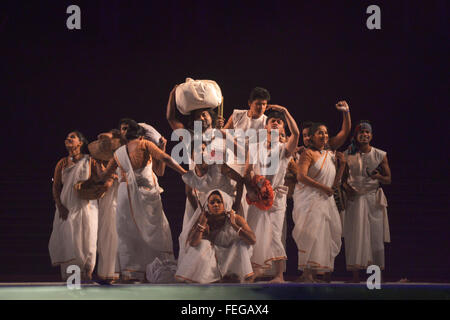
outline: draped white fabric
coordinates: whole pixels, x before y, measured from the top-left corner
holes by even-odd
[[[385,267],[384,246],[384,242],[390,242],[390,236],[387,212],[387,201],[383,191],[379,184],[378,180],[372,179],[367,175],[367,170],[370,172],[377,168],[385,156],[387,152],[372,147],[370,152],[365,154],[357,153],[354,155],[347,155],[347,160],[350,175],[349,179],[349,183],[358,193],[352,201],[348,201],[345,218],[344,229],[344,236],[346,252],[346,262],[348,270],[366,269],[369,265],[374,264],[379,266],[383,269]]]
[[[272,261],[276,260],[287,259],[286,255],[285,246],[283,242],[283,227],[285,219],[285,213],[287,205],[287,193],[288,189],[284,184],[284,178],[290,158],[286,156],[285,144],[278,144],[275,146],[279,148],[279,161],[274,175],[270,175],[264,176],[271,182],[274,193],[274,202],[272,208],[267,211],[261,210],[255,206],[250,205],[248,209],[248,224],[254,232],[256,237],[256,242],[251,260],[253,265],[257,267],[262,267],[266,269],[271,268]],[[254,168],[256,174],[262,174],[261,162],[259,158]]]
[[[114,279],[119,277],[115,270],[117,253],[118,241],[116,226],[116,218],[117,196],[119,183],[116,179],[113,184],[99,201],[98,206],[99,215],[98,216],[98,260],[97,273],[100,278],[105,279]]]
[[[197,221],[201,213],[201,208],[197,209],[180,236],[180,240],[185,242],[183,255],[180,251],[176,276],[179,279],[193,282],[204,283],[209,283],[217,281],[227,275],[235,274],[242,280],[252,274],[252,267],[250,261],[252,247],[242,240],[237,233],[232,227],[228,219],[227,220],[224,227],[218,231],[214,238],[214,242],[207,240],[201,240],[199,245],[195,247],[190,246],[186,241],[189,232]],[[225,212],[230,212],[233,202],[232,198],[229,195],[222,191],[218,190],[221,194],[224,201]],[[212,190],[205,195],[204,209],[207,210],[206,201],[210,194],[216,190]]]
[[[312,187],[297,183],[293,196],[294,203],[293,218],[295,225],[292,234],[298,248],[298,267],[301,271],[306,268],[321,271],[332,271],[334,268],[334,260],[341,248],[341,240],[342,228],[339,214],[333,196],[329,197],[321,191]],[[325,185],[331,187],[334,181],[336,170],[334,160],[334,156],[330,151],[326,151],[309,169],[308,176]]]
[[[53,228],[49,243],[49,250],[51,261],[53,265],[61,265],[61,271],[64,279],[68,276],[65,271],[65,267],[72,264],[78,265],[83,273],[91,273],[94,268],[96,260],[97,239],[98,217],[98,209],[96,200],[89,201],[80,199],[74,187],[75,183],[88,180],[90,173],[90,158],[86,154],[81,160],[62,170],[62,180],[63,186],[60,197],[62,204],[69,210],[68,219],[62,220],[59,216],[58,208],[56,210],[53,223]]]
[[[173,248],[171,232],[168,222],[163,210],[160,194],[161,189],[153,172],[151,164],[141,169],[133,170],[130,160],[128,156],[126,146],[121,146],[115,153],[115,158],[121,169],[125,173],[126,183],[121,183],[118,190],[117,209],[116,221],[119,240],[118,250],[119,262],[122,274],[134,278],[143,278],[144,276],[147,264],[151,263],[157,256],[161,260],[173,258]]]

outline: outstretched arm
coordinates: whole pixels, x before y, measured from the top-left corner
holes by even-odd
[[[163,151],[158,148],[153,142],[146,140],[144,140],[147,149],[151,155],[153,159],[156,159],[162,162],[166,165],[170,167],[174,170],[182,175],[188,172],[183,168],[169,155]]]
[[[350,114],[349,107],[346,101],[340,101],[336,104],[336,108],[343,113],[343,120],[341,129],[339,133],[335,136],[329,139],[329,144],[331,148],[331,149],[336,150],[342,146],[345,142],[351,130],[351,119]]]

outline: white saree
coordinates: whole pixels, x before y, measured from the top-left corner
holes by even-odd
[[[70,275],[66,273],[66,268],[70,265],[78,265],[83,275],[92,273],[96,260],[98,217],[98,213],[97,200],[81,200],[73,186],[79,182],[88,180],[91,172],[90,157],[86,154],[81,160],[62,170],[62,180],[63,186],[60,197],[62,203],[69,211],[68,217],[65,221],[60,218],[58,209],[56,209],[53,224],[53,228],[49,243],[49,251],[52,264],[61,266],[61,274],[64,281]]]
[[[224,276],[231,275],[237,275],[242,281],[253,274],[250,258],[252,251],[252,246],[243,241],[237,233],[232,227],[228,219],[223,227],[215,234],[213,242],[205,239],[201,240],[199,245],[195,247],[190,246],[187,242],[189,232],[197,222],[202,210],[198,208],[193,216],[190,220],[180,236],[180,241],[185,240],[184,251],[178,260],[178,266],[176,274],[176,278],[183,281],[202,283],[210,283],[221,280]],[[233,200],[223,191],[217,190],[221,193],[224,203],[226,213],[231,210]],[[211,190],[205,197],[207,199],[211,193],[216,190]]]
[[[294,203],[293,218],[295,225],[292,234],[298,249],[298,270],[311,269],[324,272],[330,272],[334,270],[334,260],[341,248],[341,238],[342,230],[340,217],[333,196],[329,197],[321,191],[316,188],[297,183],[295,189],[293,196]],[[336,171],[333,152],[325,151],[321,158],[314,163],[308,170],[308,176],[320,183],[331,187],[334,181]]]
[[[133,170],[125,145],[115,151],[115,159],[124,175],[126,182],[119,185],[117,203],[116,218],[117,232],[119,240],[118,245],[118,256],[122,277],[144,280],[146,268],[157,256],[160,260],[173,259],[173,248],[171,232],[168,222],[163,210],[160,194],[161,189],[153,172],[151,164],[141,169]]]

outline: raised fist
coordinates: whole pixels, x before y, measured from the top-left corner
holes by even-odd
[[[339,101],[336,105],[336,108],[340,111],[349,111],[349,107],[346,101],[342,100],[343,101]]]

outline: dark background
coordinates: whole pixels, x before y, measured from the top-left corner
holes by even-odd
[[[114,128],[121,117],[129,117],[151,124],[169,139],[171,131],[165,117],[165,109],[170,89],[187,77],[217,80],[225,98],[225,117],[229,117],[234,108],[244,108],[250,91],[255,86],[268,87],[274,103],[286,106],[300,124],[306,120],[325,121],[334,135],[341,126],[341,116],[334,106],[339,99],[346,99],[350,106],[353,123],[361,119],[370,119],[374,129],[373,145],[387,151],[393,178],[392,184],[384,188],[388,201],[392,242],[386,247],[386,279],[395,281],[405,277],[413,281],[450,281],[449,237],[448,146],[449,3],[444,0],[426,1],[267,1],[165,1],[3,1],[0,5],[0,90],[3,130],[1,145],[0,281],[58,280],[59,269],[51,267],[47,248],[54,212],[51,184],[54,166],[65,154],[64,139],[71,130],[78,129],[93,141],[98,133]],[[162,194],[165,211],[171,225],[177,253],[185,201],[184,190],[179,176],[168,168],[159,183],[166,191]],[[297,252],[292,236],[291,202],[286,213],[289,225],[287,278],[296,276]],[[81,30],[68,30],[66,9],[71,3],[81,6]],[[373,3],[381,7],[381,30],[368,30],[366,8]],[[346,278],[344,248],[336,260],[335,280]]]

